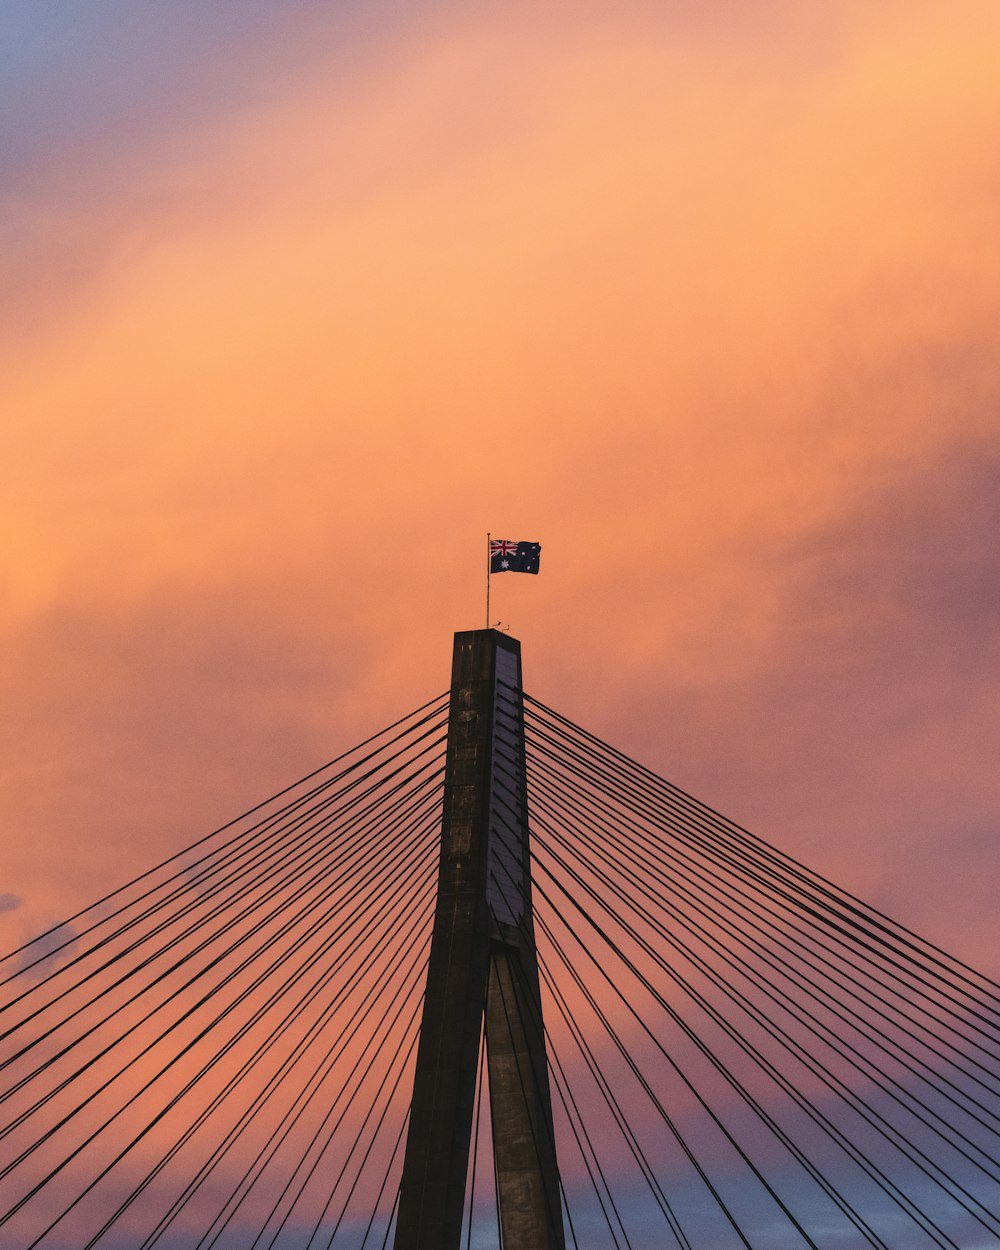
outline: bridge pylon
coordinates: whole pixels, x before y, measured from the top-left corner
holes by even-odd
[[[531,902],[521,676],[520,643],[490,628],[455,634],[438,889],[393,1250],[460,1250],[481,1035],[485,1038],[498,1202],[503,1244],[511,1250],[565,1250]]]

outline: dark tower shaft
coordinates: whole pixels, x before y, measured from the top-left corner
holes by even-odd
[[[474,1107],[480,1033],[484,1015],[498,1196],[504,1245],[514,1250],[565,1250],[531,908],[519,643],[491,629],[455,635],[438,893],[401,1186],[394,1250],[459,1250]]]

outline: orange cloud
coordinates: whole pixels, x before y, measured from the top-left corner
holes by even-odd
[[[22,198],[11,217],[31,275],[5,318],[0,446],[5,465],[2,639],[6,656],[5,880],[27,903],[1,920],[27,925],[93,896],[107,863],[94,861],[92,830],[124,873],[142,868],[154,849],[134,831],[152,826],[171,850],[226,808],[190,796],[221,751],[224,799],[238,807],[246,776],[276,784],[446,684],[450,631],[482,621],[485,530],[543,541],[542,576],[496,583],[494,609],[525,640],[528,685],[670,774],[719,786],[787,838],[805,837],[775,792],[788,740],[754,748],[718,721],[767,737],[783,719],[775,699],[802,698],[801,718],[833,718],[837,747],[815,735],[807,792],[856,829],[896,773],[868,764],[859,806],[836,793],[839,766],[909,750],[909,733],[886,750],[888,711],[859,742],[841,706],[825,711],[812,648],[844,656],[843,702],[862,696],[871,668],[850,658],[862,602],[849,582],[821,609],[825,626],[799,622],[803,549],[872,519],[900,481],[928,482],[948,447],[986,447],[996,429],[997,189],[984,171],[1000,118],[1000,98],[989,56],[1000,22],[994,6],[884,3],[769,21],[767,6],[734,6],[725,32],[689,5],[674,19],[640,4],[612,14],[596,3],[572,21],[515,8],[501,16],[469,13],[388,34],[342,74],[346,50],[333,44],[249,103],[157,134],[155,147],[79,153],[62,170],[67,199]],[[969,823],[995,818],[997,794],[980,754],[957,759],[937,720],[922,731],[947,756],[951,791],[970,793]],[[969,686],[945,665],[905,675],[910,691],[930,680],[964,705]],[[902,793],[883,819],[905,823],[916,814]],[[977,735],[991,724],[989,709],[965,714]],[[858,863],[858,831],[840,870]]]

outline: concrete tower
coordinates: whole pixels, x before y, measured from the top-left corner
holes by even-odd
[[[394,1250],[460,1250],[481,1030],[484,1020],[500,1220],[505,1250],[565,1250],[532,916],[519,642],[489,628],[455,635],[438,892],[395,1237]]]

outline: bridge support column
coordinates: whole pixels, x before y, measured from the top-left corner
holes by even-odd
[[[531,908],[519,643],[495,630],[479,630],[455,635],[438,893],[399,1204],[394,1250],[460,1250],[481,1028],[484,1016],[499,1207],[505,1247],[511,1250],[565,1250]]]

